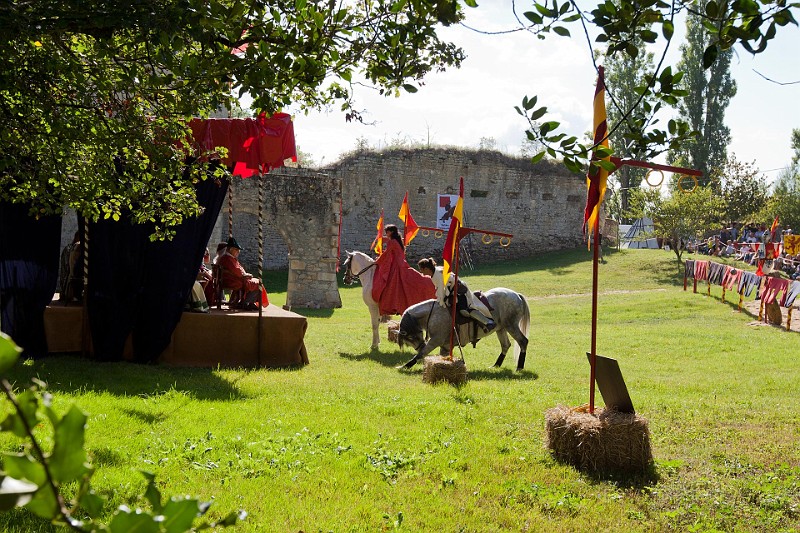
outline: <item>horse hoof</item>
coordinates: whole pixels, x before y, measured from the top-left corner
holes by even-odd
[[[492,368],[499,368],[503,365],[500,363],[494,363],[496,364],[492,365]]]

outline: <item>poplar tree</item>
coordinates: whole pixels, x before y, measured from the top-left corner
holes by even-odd
[[[607,113],[608,121],[613,127],[610,137],[610,143],[615,155],[622,158],[643,159],[647,157],[647,149],[639,142],[640,134],[654,120],[653,115],[660,107],[660,103],[654,102],[649,97],[642,99],[642,105],[636,105],[646,88],[648,81],[647,77],[653,71],[653,54],[645,51],[644,43],[640,39],[636,42],[639,53],[633,56],[626,54],[610,55],[605,58],[607,95],[608,95]],[[639,188],[647,172],[645,169],[624,165],[611,175],[619,184],[618,196],[620,214],[628,212],[631,189]]]
[[[687,17],[687,32],[686,41],[681,47],[682,55],[677,67],[683,72],[682,87],[688,92],[677,106],[678,114],[687,121],[694,134],[674,149],[670,150],[668,158],[671,164],[701,170],[704,177],[699,178],[700,186],[711,183],[710,176],[714,170],[722,167],[727,159],[727,147],[730,142],[730,130],[724,123],[725,111],[736,92],[736,84],[730,74],[730,65],[733,52],[730,48],[719,52],[714,63],[708,69],[704,68],[704,56],[713,38],[700,16],[691,11]],[[703,13],[707,11],[709,0],[701,0],[696,9]],[[718,8],[723,12],[727,10],[726,3],[721,3]]]

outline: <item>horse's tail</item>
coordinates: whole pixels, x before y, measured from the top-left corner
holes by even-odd
[[[517,295],[521,301],[523,309],[522,316],[519,321],[518,326],[523,336],[528,340],[528,334],[530,323],[530,310],[526,298],[521,294],[517,293]],[[521,350],[519,343],[514,343],[514,356],[518,359]]]

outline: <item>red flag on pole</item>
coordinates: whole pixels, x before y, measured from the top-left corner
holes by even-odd
[[[600,208],[606,192],[607,180],[609,172],[596,164],[590,164],[587,175],[587,201],[584,216],[584,233],[591,235],[598,222]],[[594,144],[595,148],[592,158],[592,163],[599,161],[610,161],[610,155],[598,154],[597,147],[609,148],[606,110],[604,98],[605,94],[604,69],[601,65],[598,69],[598,77],[594,99]]]
[[[381,215],[376,226],[377,234],[371,245],[371,247],[379,257],[383,252],[383,244],[384,222],[384,214],[382,209]]]
[[[776,216],[772,224],[770,229],[771,235],[771,241],[774,242],[776,238],[776,232],[778,228],[779,222],[779,216]]]
[[[269,304],[268,296],[265,288],[262,285],[261,294],[261,306],[266,308]]]
[[[404,245],[407,247],[416,236],[419,230],[418,226],[411,215],[408,200],[408,192],[406,192],[404,199],[399,212],[398,216],[404,223]]]
[[[446,284],[449,274],[454,268],[454,259],[456,256],[456,248],[458,244],[457,236],[460,229],[463,225],[463,199],[464,189],[463,176],[460,180],[459,196],[453,212],[443,252],[443,279]]]

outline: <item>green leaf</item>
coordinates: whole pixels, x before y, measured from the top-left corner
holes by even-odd
[[[415,93],[419,90],[417,88],[412,85],[408,84],[403,84],[402,86],[404,90],[410,93]]]
[[[561,36],[570,36],[570,33],[568,29],[563,27],[558,26],[554,26],[552,29],[555,33]]]
[[[599,166],[603,169],[610,173],[616,171],[617,167],[613,162],[606,160],[600,160],[593,163]]]
[[[662,24],[662,34],[666,40],[670,40],[674,33],[674,24],[669,20],[664,20]]]
[[[63,483],[73,481],[86,474],[90,470],[86,464],[87,457],[84,447],[84,434],[87,415],[74,404],[57,425],[55,430],[53,451],[49,459],[50,472],[56,482]]]
[[[0,477],[0,511],[7,511],[15,507],[20,507],[26,505],[32,498],[38,487],[36,484],[27,481],[16,479],[12,477]]]
[[[9,414],[0,425],[0,430],[5,431],[9,431],[16,436],[22,438],[26,438],[28,434],[25,424],[22,422],[27,422],[27,427],[32,428],[38,424],[38,398],[34,392],[30,390],[25,390],[17,396],[17,402],[19,406],[19,412]]]
[[[543,20],[542,16],[536,13],[530,11],[522,13],[524,16],[533,23],[536,24],[542,24]]]
[[[162,525],[166,533],[182,533],[190,529],[194,521],[200,514],[200,510],[197,499],[171,499],[164,507],[161,514],[165,517]]]
[[[542,136],[546,136],[547,133],[557,128],[560,124],[559,122],[555,121],[550,121],[543,123],[540,127],[540,131],[542,135]]]
[[[59,506],[52,488],[48,485],[42,485],[34,495],[31,501],[27,503],[25,507],[40,517],[52,520],[60,515]]]
[[[545,157],[546,153],[547,152],[543,151],[535,155],[531,158],[531,164],[535,164],[539,162]]]
[[[718,56],[718,49],[716,45],[712,44],[704,50],[703,59],[703,68],[708,69],[716,60]]]
[[[102,497],[98,495],[92,490],[88,490],[80,495],[78,502],[81,508],[92,518],[99,518],[102,514],[105,501]]]
[[[5,375],[16,363],[22,350],[19,346],[18,347],[6,333],[0,333],[0,377]]]
[[[109,525],[109,531],[112,533],[160,533],[159,523],[155,517],[139,510],[133,512],[125,506],[121,506],[112,519]]]
[[[545,115],[547,111],[547,107],[543,107],[533,112],[530,117],[531,120],[534,121],[540,118]]]

